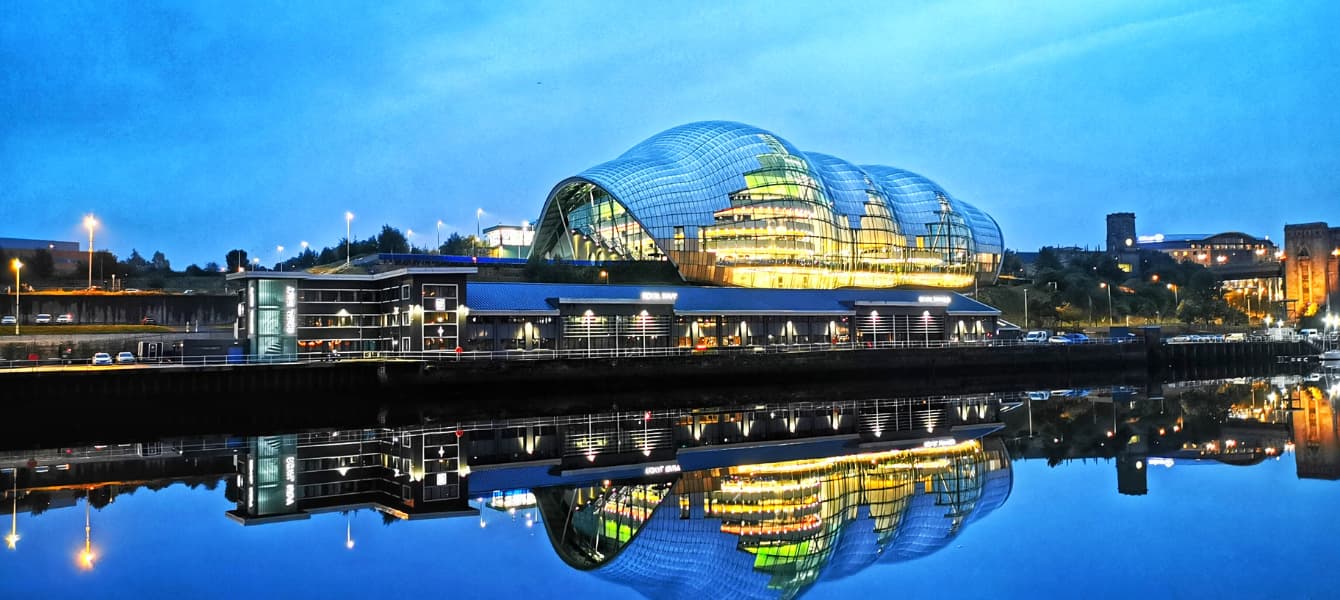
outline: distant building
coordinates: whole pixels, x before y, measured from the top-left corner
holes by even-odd
[[[501,258],[527,258],[534,236],[534,231],[527,222],[520,226],[500,224],[483,229],[482,234],[485,242],[492,250],[492,255]]]
[[[1329,227],[1325,222],[1285,225],[1285,248],[1284,255],[1286,287],[1286,297],[1291,303],[1290,314],[1295,317],[1312,315],[1340,301],[1340,227]]]
[[[38,251],[47,250],[52,256],[56,272],[60,274],[75,272],[81,260],[88,260],[85,251],[81,251],[79,243],[66,241],[14,238],[0,238],[0,248],[8,257],[17,257],[25,261],[30,260]]]
[[[1213,234],[1138,234],[1133,212],[1107,214],[1107,251],[1124,271],[1140,276],[1140,251],[1161,252],[1180,262],[1192,262],[1209,268],[1220,280],[1225,291],[1237,294],[1236,303],[1250,314],[1271,314],[1271,308],[1285,297],[1283,272],[1280,263],[1281,253],[1268,236],[1260,237],[1241,232],[1225,232]]]
[[[1267,237],[1259,237],[1240,232],[1226,232],[1214,234],[1158,234],[1138,235],[1135,223],[1135,214],[1126,212],[1107,214],[1107,253],[1119,258],[1143,250],[1152,250],[1165,253],[1179,261],[1194,262],[1210,267],[1271,262],[1277,260],[1277,247]]]

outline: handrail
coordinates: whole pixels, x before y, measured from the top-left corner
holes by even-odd
[[[371,361],[382,362],[405,361],[438,363],[461,362],[664,358],[669,357],[784,354],[824,352],[853,352],[883,350],[935,350],[978,347],[987,348],[1029,348],[1083,345],[1120,345],[1143,344],[1142,340],[1131,341],[1106,338],[1091,338],[1084,341],[1063,344],[1000,340],[953,341],[937,340],[856,341],[753,345],[693,347],[645,347],[542,349],[417,351],[413,352],[377,351],[328,353],[312,352],[260,356],[248,355],[232,355],[170,356],[144,360],[138,358],[133,365],[98,365],[97,369],[113,369],[144,365],[171,365],[179,367],[206,367],[293,364],[314,364],[353,361]],[[19,370],[88,370],[93,367],[89,358],[68,359],[47,358],[36,360],[0,360],[0,372]]]

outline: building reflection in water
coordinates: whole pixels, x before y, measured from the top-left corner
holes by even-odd
[[[887,450],[834,457],[726,467],[688,472],[671,481],[623,482],[536,490],[536,496],[551,542],[566,564],[630,586],[652,597],[792,597],[823,577],[840,579],[880,560],[891,562],[919,557],[945,546],[968,524],[1004,504],[1012,485],[1011,463],[1000,440],[990,438],[937,447]]]
[[[344,547],[354,550],[357,511],[375,509],[387,521],[468,515],[487,526],[491,515],[505,514],[520,526],[542,525],[556,552],[570,566],[656,596],[788,597],[826,579],[848,576],[876,562],[908,560],[944,547],[969,524],[1002,505],[1012,489],[1011,456],[1045,458],[1052,463],[1097,458],[1115,462],[1119,492],[1146,494],[1149,467],[1202,464],[1253,465],[1296,447],[1299,478],[1340,479],[1340,431],[1335,404],[1340,394],[1340,377],[1329,376],[1207,381],[1149,387],[776,404],[708,409],[670,409],[247,437],[215,436],[165,439],[156,442],[0,452],[0,489],[10,517],[6,546],[19,550],[20,512],[36,518],[45,510],[78,507],[103,511],[121,493],[179,483],[222,490],[234,507],[226,516],[247,526],[309,517],[320,512],[345,512]],[[84,550],[101,554],[86,528]]]
[[[1332,378],[1300,387],[1295,393],[1295,401],[1298,412],[1293,418],[1293,436],[1295,447],[1298,477],[1305,478],[1335,480],[1340,478],[1340,424],[1337,420],[1336,402],[1340,397],[1340,375]]]

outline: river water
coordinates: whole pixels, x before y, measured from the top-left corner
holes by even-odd
[[[850,598],[862,593],[950,598],[1012,597],[1334,598],[1333,566],[1340,557],[1340,445],[1336,414],[1340,377],[1296,376],[1184,382],[1140,388],[1116,387],[613,413],[256,436],[200,436],[0,452],[6,550],[0,553],[0,598],[347,597],[393,594],[466,597],[571,594],[664,597]]]

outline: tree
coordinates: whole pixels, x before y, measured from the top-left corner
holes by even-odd
[[[190,264],[185,270],[185,274],[189,276],[202,276],[206,274],[205,270],[195,264]]]
[[[1001,273],[1016,276],[1020,276],[1024,275],[1024,267],[1022,262],[1017,253],[1012,250],[1005,250],[1001,265]]]
[[[138,274],[148,270],[150,266],[149,262],[140,255],[136,249],[132,249],[132,253],[123,263],[126,270],[131,274]]]
[[[46,249],[39,249],[30,258],[25,266],[25,268],[31,277],[35,279],[46,279],[51,277],[55,271],[54,259],[50,251]]]
[[[226,256],[226,263],[228,272],[235,272],[240,270],[243,266],[247,264],[248,260],[247,251],[240,249],[235,249],[228,252]]]
[[[220,267],[218,263],[211,261],[206,264],[203,269],[209,274],[216,273],[220,271]]]
[[[448,255],[467,255],[469,252],[468,242],[458,233],[452,232],[446,241],[439,249],[440,253]]]
[[[404,253],[409,252],[409,245],[407,237],[397,229],[387,225],[383,225],[381,232],[376,238],[376,244],[377,252],[386,253]]]
[[[168,260],[161,251],[155,251],[151,259],[151,268],[156,271],[171,272],[170,264]]]

